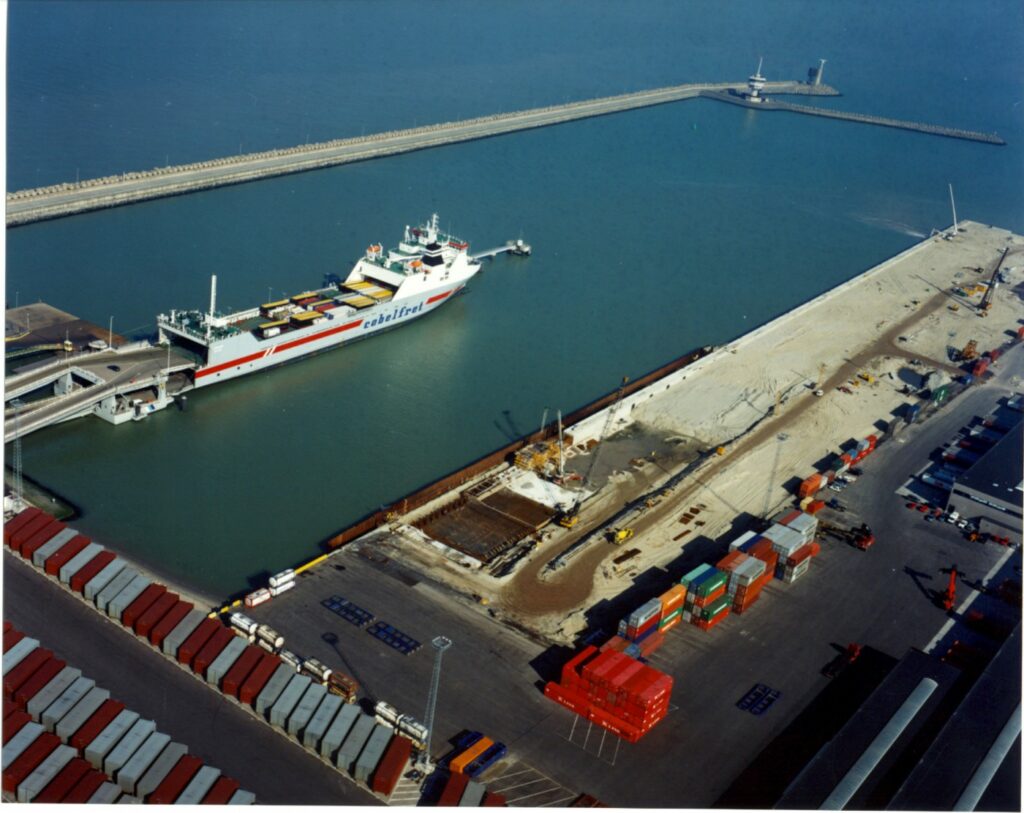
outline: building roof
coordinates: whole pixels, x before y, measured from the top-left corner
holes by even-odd
[[[963,475],[956,480],[957,484],[1004,503],[1024,508],[1024,492],[1021,479],[1024,468],[1024,422],[1019,422],[999,440]]]

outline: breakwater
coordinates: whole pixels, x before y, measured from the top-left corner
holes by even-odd
[[[744,97],[721,91],[703,91],[699,95],[705,98],[709,98],[753,109],[768,111],[784,111],[911,131],[951,138],[1005,146],[1005,140],[994,134],[916,122],[814,107],[770,100],[752,102]]]
[[[694,98],[706,92],[726,93],[746,88],[746,83],[687,84],[456,121],[210,160],[17,191],[7,195],[7,227],[224,186],[482,138]],[[839,95],[830,86],[816,86],[795,82],[766,82],[766,93],[805,95]]]

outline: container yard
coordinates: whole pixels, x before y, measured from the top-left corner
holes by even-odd
[[[1002,572],[1014,551],[992,539],[950,540],[956,526],[923,523],[901,507],[895,488],[938,430],[1002,396],[995,379],[1016,386],[1024,369],[1017,334],[1001,335],[1024,314],[1005,288],[1024,281],[1024,266],[1005,264],[1006,284],[968,325],[989,362],[985,370],[967,372],[948,362],[935,341],[968,315],[946,305],[960,264],[1024,246],[1014,235],[970,223],[955,237],[939,236],[726,347],[690,354],[432,485],[337,536],[331,552],[279,573],[258,588],[218,609],[194,600],[33,506],[10,516],[5,525],[6,562],[87,607],[95,623],[111,625],[212,696],[257,721],[299,761],[314,761],[376,801],[495,806],[567,803],[585,793],[611,805],[676,806],[678,782],[692,789],[686,803],[706,807],[735,793],[737,779],[787,732],[834,672],[849,665],[854,639],[895,657],[931,638],[947,617],[937,585],[956,544],[956,572],[968,573],[980,590]],[[160,723],[134,711],[49,650],[5,627],[4,693],[37,727],[22,761],[4,759],[4,788],[13,800],[69,796],[81,783],[98,801],[138,795],[153,803],[230,799],[241,790],[159,730]],[[828,319],[830,308],[849,311],[851,300],[876,315],[875,336],[856,340]],[[903,369],[922,367],[945,372],[949,382],[908,393]],[[787,351],[797,320],[799,345],[814,344],[821,359],[804,373]],[[903,301],[923,262],[934,276],[931,299]],[[539,789],[525,794],[505,779],[519,772],[536,776]],[[684,758],[696,744],[715,757],[712,767]],[[865,661],[884,666],[864,688],[879,686],[891,665],[884,655]],[[749,354],[756,354],[761,378],[751,388]],[[954,608],[955,572],[946,593]],[[897,302],[886,285],[903,286]]]

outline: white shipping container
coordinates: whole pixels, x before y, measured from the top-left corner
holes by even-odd
[[[743,545],[757,536],[756,532],[748,531],[729,544],[729,550],[732,551],[739,549]]]
[[[246,607],[254,607],[268,601],[272,598],[270,591],[266,588],[261,588],[245,596],[244,603]]]

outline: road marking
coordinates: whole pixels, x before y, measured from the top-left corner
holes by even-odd
[[[538,782],[545,781],[545,778],[531,780],[517,784],[502,788],[500,792],[504,794],[513,789],[521,787]]]
[[[931,654],[933,649],[963,615],[980,593],[975,588],[955,611],[956,616],[948,619],[924,649],[925,653]],[[1015,548],[1007,548],[1006,552],[993,566],[984,578],[982,584],[986,585],[998,571],[1015,552]]]
[[[540,807],[560,805],[565,802],[569,801],[576,798],[579,794],[571,794],[571,795],[549,802],[538,805]]]
[[[520,802],[526,799],[545,794],[546,793],[557,792],[558,787],[550,788],[539,792],[533,793],[523,796],[516,797],[514,800],[510,800],[510,804],[512,801],[516,802]]]

